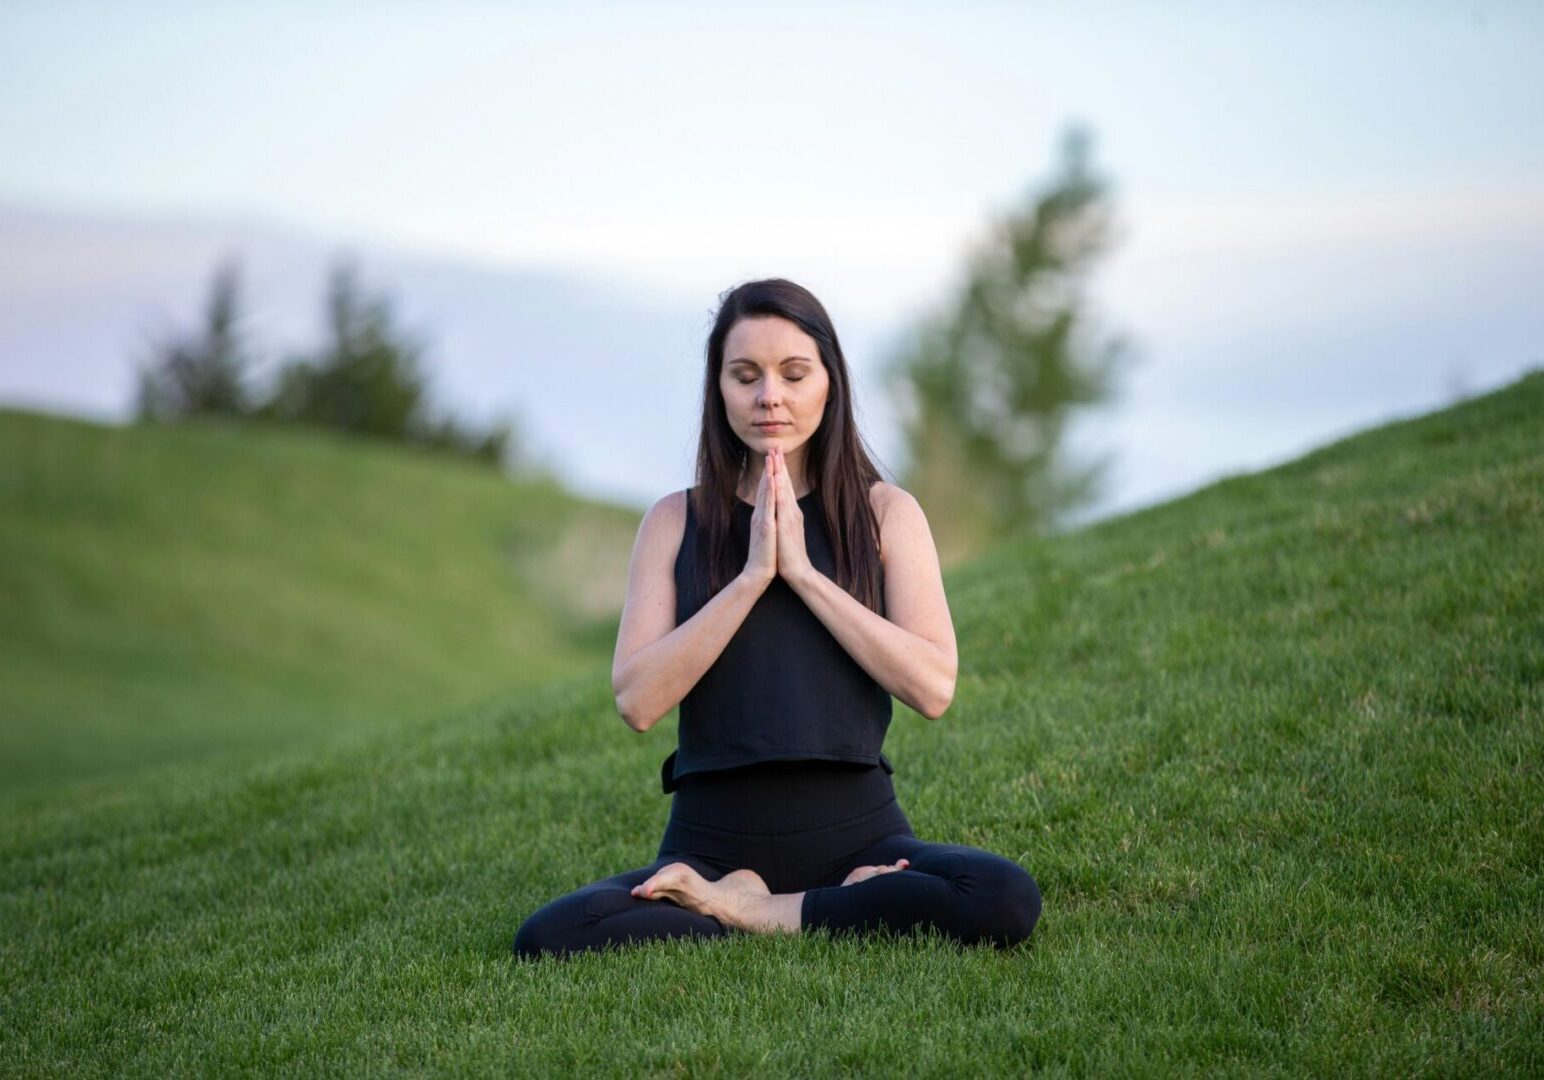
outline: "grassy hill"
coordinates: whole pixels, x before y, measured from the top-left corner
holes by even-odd
[[[1036,872],[1046,903],[1035,937],[1019,950],[959,949],[928,935],[899,941],[834,941],[821,934],[667,943],[563,962],[516,963],[507,950],[520,919],[557,893],[652,858],[669,807],[656,786],[673,728],[637,737],[614,716],[604,665],[498,704],[304,753],[288,750],[246,770],[161,768],[143,782],[18,803],[0,846],[0,1038],[8,1068],[30,1073],[301,1072],[934,1074],[1001,1072],[1534,1073],[1544,1068],[1544,563],[1544,373],[1490,395],[1343,441],[1290,463],[1055,540],[1001,548],[947,576],[963,669],[953,708],[934,724],[899,706],[889,745],[897,788],[918,835],[1002,851]]]
[[[0,785],[11,788],[130,772],[145,764],[234,750],[252,753],[342,730],[437,716],[516,687],[589,667],[611,649],[637,513],[575,501],[549,485],[510,483],[483,467],[432,454],[287,428],[209,425],[113,427],[18,411],[0,411]]]

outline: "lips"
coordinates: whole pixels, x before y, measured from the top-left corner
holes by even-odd
[[[754,426],[764,431],[777,430],[789,425],[785,422],[774,422],[772,423],[756,423]]]

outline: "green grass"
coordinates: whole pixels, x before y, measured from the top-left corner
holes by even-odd
[[[640,738],[615,717],[604,666],[423,725],[381,733],[362,726],[314,751],[283,750],[244,770],[162,767],[127,781],[17,799],[0,847],[0,1068],[41,1074],[318,1073],[997,1073],[1538,1074],[1544,1066],[1544,448],[1544,373],[1494,394],[1334,444],[1293,463],[1054,540],[1004,548],[947,576],[963,666],[954,706],[934,724],[899,706],[888,747],[901,800],[921,837],[983,846],[1022,861],[1042,884],[1045,912],[1032,940],[1016,950],[960,949],[931,936],[844,942],[819,934],[664,943],[563,961],[515,962],[508,950],[518,922],[555,894],[651,859],[668,810],[656,781],[674,726]]]
[[[23,412],[2,411],[0,429],[0,784],[12,789],[131,772],[144,765],[234,750],[250,756],[344,730],[437,717],[517,686],[589,668],[610,651],[637,513],[579,503],[548,484],[512,484],[485,467],[386,445],[263,426],[112,427]],[[589,565],[570,566],[564,553],[585,552]],[[593,584],[613,589],[598,607]]]

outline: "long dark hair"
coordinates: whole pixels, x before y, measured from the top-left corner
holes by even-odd
[[[786,279],[774,278],[743,283],[724,292],[705,349],[701,426],[696,467],[696,486],[688,495],[705,532],[709,571],[709,595],[714,595],[742,571],[747,552],[736,549],[731,529],[740,483],[749,462],[750,448],[731,430],[719,385],[724,345],[731,328],[743,317],[778,316],[793,322],[815,341],[830,384],[821,424],[806,444],[806,475],[818,489],[818,499],[829,531],[838,585],[870,608],[883,614],[883,595],[878,524],[869,499],[870,486],[882,479],[854,422],[850,374],[832,322],[821,302],[808,290]]]

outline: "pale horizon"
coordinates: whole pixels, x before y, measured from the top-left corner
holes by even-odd
[[[919,315],[947,296],[975,239],[1050,173],[1062,129],[1085,123],[1124,235],[1089,283],[1102,328],[1131,337],[1140,354],[1116,403],[1083,426],[1082,441],[1118,456],[1101,515],[1180,493],[1212,477],[1281,460],[1335,435],[1501,384],[1544,361],[1544,320],[1529,285],[1544,273],[1544,10],[1533,4],[1411,4],[1374,8],[1206,5],[1183,15],[1134,3],[1033,10],[979,2],[943,11],[914,4],[789,5],[757,14],[700,4],[519,6],[466,2],[433,7],[267,4],[255,7],[10,5],[0,15],[0,206],[7,210],[0,262],[0,399],[105,417],[127,411],[131,345],[147,324],[195,318],[215,252],[249,252],[252,302],[274,347],[303,335],[313,318],[321,253],[351,249],[441,341],[435,378],[448,399],[473,412],[519,409],[578,490],[643,502],[651,489],[685,480],[691,399],[662,408],[660,430],[621,467],[604,431],[639,392],[692,393],[703,317],[723,288],[754,276],[785,275],[810,287],[830,308],[859,380],[866,380]],[[593,380],[622,363],[596,400],[576,403],[525,366],[537,341],[544,359],[568,346]],[[539,302],[512,313],[512,292],[537,279],[569,282],[585,317],[545,322]],[[883,457],[899,458],[889,404],[869,393],[866,430]],[[575,412],[600,429],[593,453],[572,431]],[[588,326],[613,311],[614,333]]]

